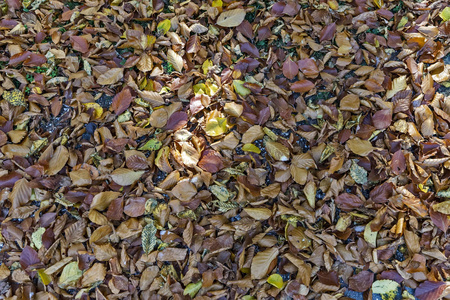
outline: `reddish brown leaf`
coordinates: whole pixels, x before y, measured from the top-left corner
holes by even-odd
[[[71,36],[70,39],[71,40],[73,49],[82,53],[85,53],[89,51],[89,45],[87,41],[84,37],[78,36]]]
[[[11,57],[8,63],[9,66],[15,66],[19,65],[19,64],[24,62],[31,54],[31,52],[30,51],[26,51],[24,52],[18,53],[12,56]]]
[[[394,174],[399,175],[403,173],[406,169],[406,160],[402,150],[399,150],[393,154],[392,159],[390,163],[392,171]]]
[[[388,202],[390,197],[393,195],[394,189],[394,185],[390,182],[386,182],[376,187],[370,192],[370,199],[376,203],[384,203]]]
[[[23,269],[26,269],[31,266],[39,264],[41,262],[39,258],[38,253],[34,249],[29,246],[25,246],[22,251],[21,255],[20,256],[20,264]]]
[[[186,52],[189,53],[197,53],[201,48],[200,41],[197,35],[197,34],[190,36],[187,42],[186,43]]]
[[[292,91],[302,93],[307,92],[314,88],[315,86],[313,82],[303,79],[305,80],[302,80],[295,82],[291,85],[291,89]]]
[[[47,61],[47,59],[43,54],[31,53],[29,57],[24,61],[24,66],[28,66],[35,67],[40,66],[46,63]]]
[[[335,200],[335,202],[339,208],[346,211],[350,211],[356,208],[361,207],[364,203],[364,201],[357,196],[352,194],[347,193],[343,193],[338,196]]]
[[[198,163],[198,166],[204,170],[211,173],[215,173],[224,168],[225,166],[223,162],[223,157],[217,152],[213,150],[205,150],[202,155],[202,157]]]
[[[298,66],[302,72],[306,77],[313,77],[311,78],[317,77],[317,76],[319,73],[316,63],[313,59],[307,58],[308,59],[303,59],[298,61]]]
[[[178,130],[182,128],[187,124],[188,120],[188,116],[186,112],[180,111],[178,112],[176,112],[171,115],[168,120],[165,129],[168,130]]]
[[[392,121],[392,115],[391,110],[387,109],[382,109],[384,110],[377,111],[372,117],[372,121],[375,127],[376,128],[380,130],[387,129],[385,128],[389,127]]]
[[[440,229],[444,232],[447,232],[450,227],[450,220],[446,214],[443,214],[439,212],[436,212],[432,207],[432,205],[430,205],[430,207],[429,211],[432,222]]]
[[[240,47],[242,52],[255,57],[258,58],[260,57],[259,51],[257,47],[247,42],[240,45],[242,46]]]
[[[374,279],[374,275],[372,272],[368,271],[362,271],[355,275],[349,278],[349,289],[358,292],[364,292],[368,290],[372,285]]]
[[[290,57],[288,57],[283,64],[283,72],[284,76],[291,80],[296,76],[297,76],[299,70],[299,66],[295,62],[294,63]]]
[[[125,88],[118,94],[113,98],[112,102],[111,107],[117,115],[119,115],[123,113],[130,105],[133,98],[129,89]]]
[[[448,285],[446,283],[442,281],[436,282],[429,281],[427,280],[422,283],[416,288],[415,293],[415,297],[419,299],[420,300],[436,300],[440,299],[442,294]]]
[[[336,32],[336,23],[331,23],[323,28],[320,33],[320,42],[330,40],[333,38]]]

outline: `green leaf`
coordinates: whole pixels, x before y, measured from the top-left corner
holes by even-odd
[[[278,274],[271,274],[267,280],[268,283],[278,288],[278,289],[282,289],[284,284],[283,281],[282,277]]]
[[[158,23],[157,28],[158,33],[163,35],[167,33],[170,30],[171,26],[171,20],[170,22],[169,18]]]
[[[41,281],[44,285],[48,285],[52,280],[51,277],[44,272],[44,269],[39,269],[38,271],[37,269],[39,277]]]
[[[245,82],[241,80],[233,80],[233,85],[236,92],[237,93],[241,96],[244,97],[248,96],[251,92],[249,88],[244,87],[244,84]]]
[[[445,22],[449,20],[450,20],[450,6],[447,6],[439,15],[442,19]]]
[[[149,224],[148,224],[143,228],[142,235],[142,246],[145,253],[148,254],[153,250],[156,244],[156,236],[157,230],[154,224],[152,219]]]
[[[198,292],[202,286],[202,280],[201,280],[196,283],[191,283],[187,285],[183,293],[183,295],[188,295],[192,298],[196,297],[195,296]]]
[[[366,170],[362,167],[357,164],[357,160],[352,160],[352,164],[350,170],[350,174],[354,181],[359,184],[366,184],[368,181],[368,177],[367,179],[368,174]]]
[[[138,149],[139,150],[143,151],[146,150],[155,151],[160,149],[162,145],[161,141],[160,141],[155,138],[153,138],[146,142],[147,143]]]
[[[242,148],[243,151],[251,152],[259,154],[260,152],[261,154],[261,150],[255,145],[250,143],[246,143],[248,144],[245,144]]]
[[[243,300],[255,300],[256,298],[250,295],[246,295],[241,298]]]

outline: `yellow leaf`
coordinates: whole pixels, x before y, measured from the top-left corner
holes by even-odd
[[[347,141],[347,145],[352,152],[358,155],[362,156],[366,156],[374,150],[374,149],[370,141],[364,140],[359,139],[361,138],[355,138]]]
[[[233,80],[233,86],[236,92],[237,93],[241,96],[244,97],[248,96],[251,92],[249,88],[244,87],[244,84],[245,82],[241,80]]]
[[[222,7],[223,5],[223,1],[221,0],[213,0],[212,3],[212,7]]]
[[[208,73],[209,67],[212,67],[213,66],[213,62],[209,59],[207,59],[202,65],[202,69],[204,74],[206,75]]]
[[[47,285],[52,281],[50,276],[44,272],[44,269],[39,269],[38,271],[39,277],[41,281],[44,285]]]
[[[372,231],[370,226],[371,222],[370,222],[365,226],[364,237],[365,241],[373,248],[377,247],[376,246],[377,233],[376,231]]]
[[[169,18],[158,23],[157,28],[157,30],[160,35],[164,35],[165,34],[170,30],[171,26],[171,20],[170,22]]]
[[[445,22],[449,20],[450,20],[450,6],[447,6],[439,15],[442,19]]]
[[[261,150],[255,145],[250,143],[246,144],[242,147],[243,152],[244,151],[251,152],[259,154],[260,152],[261,154]]]
[[[204,83],[199,83],[193,86],[193,90],[196,95],[199,94],[205,94],[206,92],[207,87],[206,86]]]
[[[282,289],[284,284],[283,281],[282,277],[278,274],[271,274],[267,280],[268,283],[278,288],[278,289]]]
[[[94,113],[93,115],[95,119],[97,119],[101,117],[103,113],[103,108],[97,103],[83,103],[83,104],[88,110],[92,108],[94,109]]]
[[[335,0],[328,0],[327,2],[330,8],[334,10],[337,10],[339,7],[339,5],[337,1]]]
[[[24,95],[20,90],[16,89],[15,89],[11,91],[4,91],[3,94],[3,98],[7,101],[13,106],[25,106]]]
[[[383,0],[375,0],[373,1],[375,5],[379,8],[380,8],[384,5]]]
[[[315,208],[315,202],[316,194],[317,190],[316,185],[313,181],[309,181],[305,186],[303,190],[304,193],[310,206],[313,208]]]
[[[222,135],[228,131],[227,119],[220,116],[219,116],[218,112],[214,112],[209,115],[209,116],[206,122],[206,126],[205,128],[206,134],[213,137]]]

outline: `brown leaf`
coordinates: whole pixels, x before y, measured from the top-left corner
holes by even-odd
[[[419,299],[420,300],[436,300],[440,299],[444,291],[448,286],[449,285],[445,282],[441,281],[436,282],[428,281],[428,280],[423,282],[416,288],[415,293],[415,297]]]
[[[355,275],[349,278],[349,289],[358,292],[364,292],[371,288],[374,279],[374,275],[372,272],[368,271],[362,271]]]
[[[209,149],[203,152],[200,161],[198,162],[198,166],[204,170],[211,173],[215,173],[219,171],[225,167],[224,163],[223,162],[224,158],[217,152],[213,150]]]
[[[315,87],[314,83],[308,80],[304,79],[299,81],[294,82],[291,86],[291,90],[295,92],[304,93],[309,91]]]
[[[261,279],[265,277],[268,273],[273,260],[277,258],[279,252],[277,248],[270,248],[264,251],[260,252],[259,252],[254,256],[251,265],[251,278],[254,279]]]
[[[99,76],[97,79],[97,83],[101,85],[109,85],[113,84],[117,82],[123,78],[123,69],[121,68],[112,68]]]
[[[167,121],[167,123],[165,129],[168,130],[174,130],[174,131],[178,130],[182,128],[187,124],[188,120],[188,115],[186,112],[180,111],[181,112],[176,112],[171,115]]]
[[[406,169],[406,159],[404,155],[402,150],[397,150],[393,155],[390,164],[392,171],[395,175],[399,175],[403,173]]]
[[[319,72],[315,60],[308,58],[307,59],[303,59],[298,61],[298,65],[303,74],[307,77],[314,78],[318,76]]]
[[[337,29],[336,23],[331,23],[323,28],[320,33],[320,42],[330,40],[333,38],[336,32],[336,27]]]
[[[130,90],[127,88],[125,88],[113,98],[111,106],[115,113],[118,115],[122,114],[130,105],[132,100],[132,96]]]
[[[85,53],[89,51],[89,45],[87,41],[84,37],[78,36],[71,36],[70,39],[71,40],[73,49],[82,53]]]
[[[65,166],[67,162],[69,157],[69,153],[66,147],[65,147],[61,145],[56,148],[56,149],[53,155],[48,164],[48,169],[47,167],[46,173],[49,175],[54,175],[58,173]]]
[[[364,203],[364,201],[357,196],[352,194],[347,193],[343,193],[338,196],[335,200],[335,202],[339,208],[346,211],[350,211],[356,208],[357,208],[361,207]]]
[[[283,72],[284,76],[291,80],[297,76],[299,69],[299,68],[298,64],[293,61],[292,60],[290,57],[288,57],[283,64]]]
[[[390,109],[384,109],[376,112],[372,117],[372,121],[375,127],[376,128],[380,130],[387,129],[385,128],[389,127],[392,121],[392,114]]]

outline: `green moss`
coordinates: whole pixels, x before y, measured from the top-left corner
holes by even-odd
[[[170,74],[174,71],[174,69],[171,63],[167,61],[165,61],[162,65],[164,69],[165,73]]]

